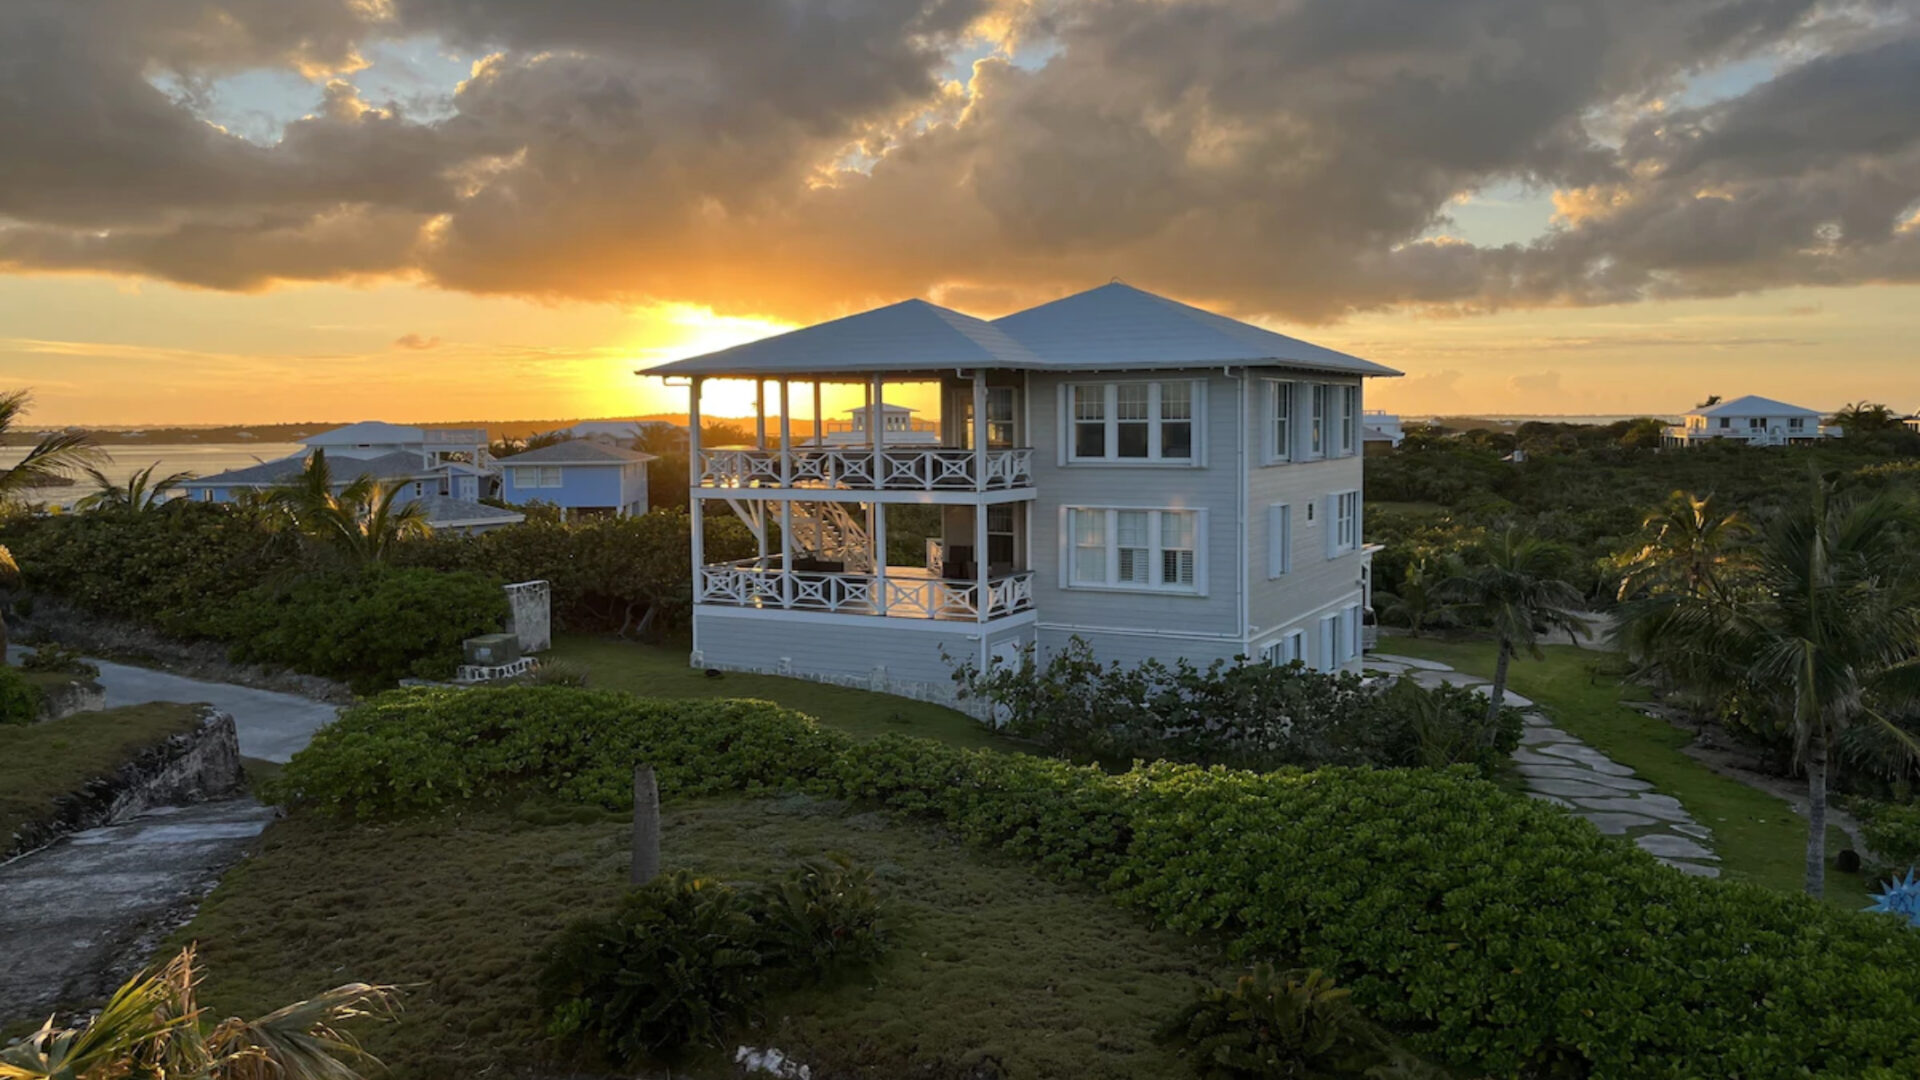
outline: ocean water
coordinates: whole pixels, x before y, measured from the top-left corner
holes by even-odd
[[[265,443],[233,443],[229,444],[163,444],[110,446],[103,448],[109,459],[98,468],[117,483],[123,483],[134,473],[158,462],[156,477],[182,471],[204,476],[285,457],[303,449],[299,444]],[[31,501],[66,506],[92,489],[91,481],[84,477],[74,486],[42,489]],[[22,446],[0,447],[0,469],[18,464],[30,448]]]

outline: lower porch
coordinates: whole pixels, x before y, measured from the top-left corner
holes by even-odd
[[[1032,571],[1024,570],[990,576],[983,584],[975,578],[948,577],[935,568],[890,566],[863,572],[850,569],[844,561],[799,556],[785,561],[777,554],[702,567],[698,573],[695,603],[884,617],[978,622],[1029,611],[1033,607]]]

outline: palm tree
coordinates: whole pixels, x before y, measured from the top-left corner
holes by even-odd
[[[1575,636],[1588,625],[1577,612],[1583,600],[1578,591],[1557,575],[1570,555],[1564,547],[1509,527],[1482,540],[1435,590],[1436,598],[1461,606],[1491,629],[1497,644],[1495,673],[1489,701],[1489,716],[1496,719],[1504,701],[1511,658],[1522,648],[1537,660],[1543,656],[1539,642],[1543,634],[1562,629]]]
[[[324,450],[315,450],[301,473],[273,490],[270,498],[289,509],[302,531],[340,552],[351,562],[366,564],[384,562],[402,540],[428,535],[431,531],[423,509],[415,501],[396,506],[404,486],[386,486],[365,474],[338,488]]]
[[[1641,548],[1625,561],[1617,596],[1623,601],[1639,594],[1657,595],[1675,593],[1697,596],[1719,593],[1742,557],[1740,548],[1751,532],[1748,522],[1737,512],[1723,511],[1711,495],[1703,497],[1675,490],[1665,503],[1643,517]]]
[[[1451,614],[1451,606],[1442,602],[1436,592],[1441,581],[1430,558],[1423,554],[1408,565],[1397,592],[1379,596],[1383,603],[1380,615],[1408,625],[1411,637],[1418,638],[1426,627],[1437,622],[1443,623]]]
[[[96,467],[88,466],[83,469],[96,485],[95,490],[75,503],[76,510],[127,509],[137,512],[144,512],[165,504],[165,494],[196,475],[187,471],[173,473],[155,480],[153,475],[160,463],[156,463],[133,473],[124,485],[117,483]]]
[[[1884,404],[1863,401],[1847,404],[1826,420],[1827,424],[1842,428],[1847,436],[1853,437],[1902,428],[1903,422],[1900,416]]]
[[[1795,751],[1807,775],[1809,803],[1805,888],[1815,898],[1824,893],[1828,751],[1835,736],[1862,721],[1877,723],[1909,752],[1920,752],[1910,737],[1876,710],[1877,695],[1907,695],[1920,678],[1920,596],[1914,591],[1912,533],[1915,517],[1897,500],[1884,494],[1863,498],[1836,497],[1830,485],[1821,482],[1808,505],[1781,513],[1766,525],[1753,548],[1746,587],[1692,596],[1681,594],[1642,607],[1630,617],[1644,629],[1623,636],[1644,655],[1660,652],[1679,657],[1688,670],[1718,672],[1723,687],[1772,709],[1793,734]]]
[[[85,433],[55,432],[42,436],[17,465],[0,471],[0,501],[15,499],[25,490],[69,479],[75,471],[102,462],[105,453]],[[0,392],[0,437],[6,436],[31,404],[31,393],[25,390]]]
[[[142,973],[123,985],[83,1028],[55,1028],[50,1020],[34,1033],[0,1051],[0,1080],[114,1080],[135,1075],[185,1080],[360,1080],[356,1064],[380,1065],[340,1025],[357,1018],[391,1015],[397,996],[393,988],[352,982],[248,1022],[231,1017],[207,1029],[198,1001],[194,950],[189,946],[156,974]]]

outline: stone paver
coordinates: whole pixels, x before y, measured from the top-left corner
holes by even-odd
[[[1711,830],[1697,823],[1677,799],[1654,791],[1652,784],[1636,776],[1633,770],[1555,726],[1525,697],[1508,692],[1504,702],[1524,711],[1521,744],[1511,757],[1530,797],[1556,805],[1593,823],[1604,834],[1626,837],[1665,864],[1688,875],[1719,877],[1718,858],[1710,848]],[[1446,665],[1406,657],[1374,655],[1368,662],[1386,661],[1410,670],[1410,677],[1423,686],[1455,685],[1472,687],[1487,693],[1488,681],[1456,672]]]

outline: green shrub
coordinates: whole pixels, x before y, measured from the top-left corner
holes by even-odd
[[[503,592],[494,582],[475,574],[375,567],[310,574],[293,580],[262,585],[238,600],[220,624],[220,638],[233,642],[232,654],[235,660],[282,665],[313,674],[342,679],[363,691],[391,687],[402,677],[447,678],[461,659],[462,641],[475,635],[497,632],[509,609]]]
[[[575,921],[563,933],[545,960],[539,988],[541,1007],[554,1017],[549,1032],[560,1038],[581,1037],[605,1050],[617,1062],[672,1053],[693,1044],[716,1044],[723,1031],[755,1011],[766,990],[755,922],[745,897],[730,886],[681,871],[631,891],[612,915]]]
[[[573,922],[544,958],[539,1000],[556,1038],[583,1038],[622,1063],[648,1055],[669,1057],[692,1044],[715,1045],[729,1027],[755,1014],[768,991],[821,980],[834,973],[877,960],[885,949],[878,902],[870,873],[839,856],[809,860],[772,885],[734,886],[676,871],[630,892],[614,913]]]
[[[1909,803],[1891,803],[1858,798],[1850,806],[1861,821],[1863,840],[1883,869],[1898,874],[1920,864],[1920,805]]]
[[[21,677],[19,673],[9,666],[0,665],[0,724],[21,725],[34,723],[40,718],[42,705],[42,695],[38,689]]]
[[[1444,1077],[1397,1048],[1388,1032],[1366,1019],[1336,982],[1319,970],[1276,971],[1270,964],[1257,964],[1230,987],[1203,987],[1198,999],[1170,1021],[1160,1032],[1161,1041],[1180,1044],[1188,1053],[1196,1075],[1205,1080],[1281,1080],[1435,1078]]]
[[[1474,764],[1491,773],[1518,743],[1522,722],[1516,710],[1489,722],[1485,701],[1471,690],[1451,687],[1428,690],[1409,680],[1370,685],[1351,673],[1323,674],[1299,665],[1215,662],[1203,669],[1183,659],[1168,665],[1152,658],[1137,665],[1097,662],[1088,643],[1076,637],[1040,665],[1029,650],[1018,663],[996,665],[985,671],[964,663],[954,673],[964,695],[992,702],[1011,734],[1034,740],[1056,753],[1113,762],[1159,759],[1257,769],[1328,764],[1396,766]]]
[[[766,887],[759,896],[762,951],[770,967],[800,973],[815,980],[874,962],[885,950],[885,935],[871,871],[854,865],[846,856],[836,855],[807,860],[783,879]]]
[[[75,650],[53,643],[36,644],[33,651],[22,658],[19,667],[24,671],[96,677],[101,673],[98,666],[88,661]]]
[[[1259,774],[1160,762],[1113,775],[1092,767],[890,736],[859,744],[768,703],[640,701],[617,694],[556,688],[397,691],[348,712],[287,767],[276,795],[361,813],[436,807],[456,798],[531,788],[613,808],[629,805],[632,764],[653,763],[666,796],[801,786],[943,821],[965,840],[1030,857],[1064,878],[1093,881],[1157,922],[1190,933],[1220,934],[1247,961],[1285,959],[1327,971],[1352,990],[1355,1003],[1427,1056],[1490,1075],[1559,1074],[1655,1080],[1727,1075],[1756,1080],[1857,1077],[1877,1066],[1909,1075],[1920,1067],[1920,940],[1898,920],[1833,910],[1816,901],[1740,883],[1694,880],[1557,809],[1506,792],[1466,770],[1339,768]]]
[[[588,685],[588,670],[583,666],[565,661],[551,661],[543,660],[528,674],[518,680],[526,685],[541,686],[556,686],[582,688]]]

